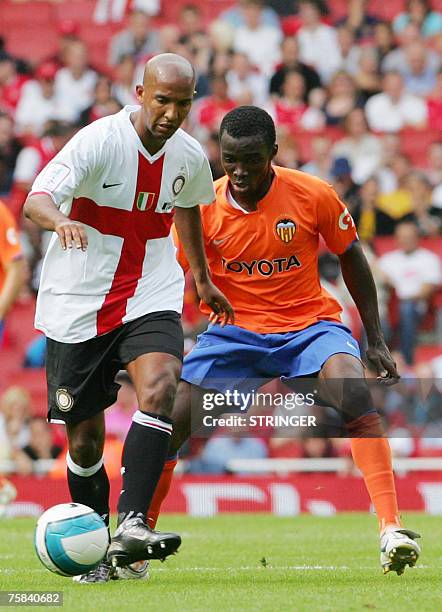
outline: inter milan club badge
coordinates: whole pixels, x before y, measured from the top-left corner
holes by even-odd
[[[286,218],[281,220],[277,222],[275,228],[277,234],[281,241],[287,244],[290,243],[294,236],[296,231],[296,226],[295,222],[290,219]]]
[[[66,412],[70,411],[72,409],[74,402],[74,397],[66,390],[68,389],[60,388],[56,390],[56,395],[55,397],[57,406],[61,411]]]
[[[185,177],[182,175],[178,175],[174,180],[173,182],[172,189],[175,196],[177,196],[182,190],[184,186],[185,182]]]

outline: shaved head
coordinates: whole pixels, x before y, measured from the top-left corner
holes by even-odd
[[[155,56],[148,61],[145,66],[143,80],[144,87],[153,80],[163,82],[171,82],[185,80],[194,82],[196,78],[194,69],[191,63],[185,57],[172,53],[164,53]]]
[[[195,92],[195,82],[196,78],[193,66],[185,57],[172,53],[166,53],[155,56],[146,63],[144,71],[143,84],[136,85],[136,95],[142,108],[133,115],[135,127],[145,147],[152,153],[162,147],[167,139],[171,137],[181,125],[189,113]]]

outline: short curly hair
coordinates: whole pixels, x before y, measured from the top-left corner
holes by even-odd
[[[262,137],[270,152],[273,148],[276,141],[276,134],[274,122],[270,115],[262,109],[255,106],[239,106],[225,115],[221,123],[219,135],[221,139],[224,132],[234,138],[253,137]]]

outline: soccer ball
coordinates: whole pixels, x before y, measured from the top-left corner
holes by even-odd
[[[76,503],[57,504],[42,514],[37,523],[34,542],[37,555],[44,566],[51,571],[64,576],[73,576],[87,573],[98,565],[106,553],[109,544],[107,528],[102,518],[88,506]]]

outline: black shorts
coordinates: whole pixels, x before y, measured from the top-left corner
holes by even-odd
[[[115,402],[120,385],[115,382],[116,374],[129,363],[141,355],[153,352],[168,353],[183,361],[183,334],[180,315],[173,311],[164,311],[151,313],[129,322],[106,334],[78,343],[63,343],[47,338],[47,349],[46,368],[48,392],[48,421],[55,422],[76,423],[91,418]]]

